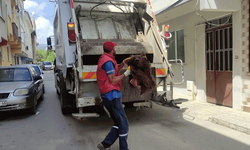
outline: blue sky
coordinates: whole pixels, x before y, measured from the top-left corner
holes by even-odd
[[[53,23],[55,8],[55,3],[53,2],[49,2],[49,0],[25,0],[24,3],[24,8],[28,13],[29,11],[30,16],[35,18],[36,26],[37,39],[37,43],[42,44],[46,44],[47,42],[46,40],[48,36],[53,35]]]

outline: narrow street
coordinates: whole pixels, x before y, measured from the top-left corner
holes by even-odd
[[[44,71],[45,91],[44,100],[39,102],[36,115],[31,115],[24,111],[5,112],[0,114],[0,128],[1,132],[0,137],[0,150],[97,150],[96,145],[103,140],[112,125],[111,119],[105,114],[101,114],[101,116],[97,118],[93,118],[83,121],[76,120],[70,115],[65,116],[61,114],[59,97],[57,96],[54,85],[53,71]],[[233,130],[196,118],[182,114],[183,112],[179,110],[160,106],[154,103],[153,109],[142,108],[136,111],[136,108],[126,108],[125,110],[130,124],[128,142],[130,150],[203,150],[201,149],[208,150],[250,150],[250,135]],[[119,141],[118,139],[112,147],[112,150],[119,150]]]

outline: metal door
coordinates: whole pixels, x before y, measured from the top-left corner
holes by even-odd
[[[232,46],[233,48],[232,41],[232,26],[230,23],[229,25],[217,27],[209,30],[206,30],[206,86],[207,102],[209,102],[221,105],[232,107],[232,56]]]

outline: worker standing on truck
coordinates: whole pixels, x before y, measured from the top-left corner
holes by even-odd
[[[128,66],[128,69],[123,73],[125,74],[120,75],[120,70],[125,66],[123,65],[127,64],[128,59],[123,60],[122,64],[117,65],[115,58],[116,53],[115,49],[116,43],[112,43],[111,41],[106,41],[103,45],[104,54],[101,56],[98,62],[97,71],[97,81],[101,95],[103,103],[106,108],[109,112],[111,117],[114,122],[114,124],[106,137],[97,147],[101,150],[110,150],[110,147],[117,139],[119,136],[119,144],[120,150],[128,150],[127,138],[128,136],[128,126],[129,126],[127,118],[121,102],[121,80],[126,76],[127,76],[131,74],[131,72]]]

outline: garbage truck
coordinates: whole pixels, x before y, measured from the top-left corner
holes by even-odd
[[[56,91],[60,98],[61,110],[63,114],[68,113],[67,109],[72,107],[77,108],[78,112],[71,114],[78,119],[100,116],[97,112],[86,113],[84,110],[93,106],[101,105],[102,103],[97,83],[96,74],[98,60],[103,53],[103,44],[107,41],[111,41],[117,43],[116,50],[116,60],[118,64],[132,55],[137,55],[144,52],[151,64],[151,72],[155,79],[158,85],[163,84],[163,91],[157,91],[157,87],[141,95],[139,90],[135,88],[130,88],[129,81],[129,77],[125,77],[122,81],[122,88],[121,90],[122,96],[121,100],[123,104],[129,103],[136,107],[152,107],[152,101],[160,102],[169,106],[173,106],[178,108],[177,103],[173,99],[173,72],[167,56],[167,49],[168,45],[166,41],[170,38],[160,31],[149,0],[59,0],[57,4],[53,25],[54,31],[54,42],[49,38],[47,39],[48,43],[54,43],[55,54],[56,54],[54,74],[55,78],[55,85]],[[127,68],[123,68],[120,73],[122,74]]]

